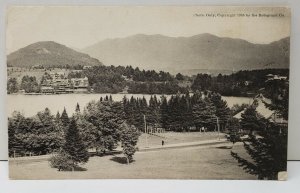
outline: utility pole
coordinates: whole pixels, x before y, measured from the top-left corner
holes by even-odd
[[[147,131],[146,120],[146,116],[144,115],[143,114],[144,118],[144,128],[146,140],[146,147],[148,147],[148,142],[147,135]]]
[[[220,129],[219,122],[219,118],[217,116],[217,121],[218,135],[218,139],[220,142]]]

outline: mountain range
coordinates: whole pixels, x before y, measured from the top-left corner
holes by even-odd
[[[289,68],[289,37],[267,44],[254,44],[241,39],[225,38],[209,34],[202,34],[189,37],[169,37],[161,35],[146,35],[140,34],[124,38],[108,39],[97,43],[80,51],[98,59],[107,65],[130,65],[147,69],[164,70],[170,71],[175,70],[179,71],[186,70],[200,69],[219,70],[241,70],[252,69],[275,68]]]
[[[289,46],[290,42],[289,37],[285,38],[266,44],[256,44],[240,39],[236,39],[216,36],[211,34],[201,34],[189,37],[171,37],[160,35],[151,35],[137,34],[126,38],[106,39],[88,47],[77,51],[52,41],[38,42],[20,49],[8,55],[7,62],[8,66],[28,67],[36,65],[50,66],[57,65],[65,66],[67,64],[71,66],[76,65],[88,65],[92,66],[97,65],[121,65],[125,66],[129,65],[143,69],[163,70],[171,72],[187,72],[184,74],[192,74],[197,71],[230,71],[259,69],[270,68],[289,68]]]

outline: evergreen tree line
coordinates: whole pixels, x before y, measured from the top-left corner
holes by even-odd
[[[177,82],[155,82],[157,83],[151,82],[133,82],[128,84],[129,86],[128,92],[134,94],[142,94],[140,93],[147,94],[169,94],[184,93],[188,91],[189,90],[188,88],[180,87]]]
[[[123,107],[122,102],[116,102],[112,101],[111,97],[106,97],[97,101],[92,101],[81,111],[77,103],[75,114],[69,117],[65,108],[60,116],[59,111],[54,117],[47,107],[44,111],[38,112],[36,116],[27,118],[17,111],[8,120],[9,146],[9,156],[23,156],[27,154],[36,155],[41,155],[55,152],[59,152],[59,156],[54,158],[53,166],[58,167],[55,161],[60,160],[59,163],[63,163],[67,160],[71,161],[71,165],[73,169],[79,163],[84,163],[88,161],[88,149],[96,149],[97,154],[104,154],[108,151],[114,150],[121,143],[123,148],[123,152],[129,162],[133,161],[133,154],[135,153],[139,132],[134,126],[127,124]]]
[[[147,126],[164,128],[165,130],[181,132],[184,131],[199,131],[200,128],[204,127],[208,130],[212,131],[217,129],[217,124],[219,123],[221,130],[225,130],[226,125],[231,116],[231,112],[227,105],[227,102],[222,99],[220,94],[216,93],[204,93],[198,91],[192,95],[188,95],[190,93],[173,95],[168,99],[164,95],[159,99],[154,95],[150,97],[149,104],[145,98],[138,98],[132,97],[128,100],[125,96],[123,99],[124,110],[127,122],[144,131],[145,121]]]
[[[19,112],[14,112],[12,116],[8,120],[9,142],[9,153],[11,157],[16,152],[19,154],[24,155],[29,152],[35,155],[41,155],[50,153],[56,151],[62,147],[65,142],[65,138],[66,132],[71,123],[71,119],[75,119],[75,123],[79,130],[84,144],[88,148],[96,148],[99,153],[103,153],[115,149],[120,139],[120,131],[121,125],[126,124],[129,128],[133,127],[138,129],[144,131],[145,120],[148,126],[157,127],[161,127],[171,131],[190,131],[197,130],[203,126],[210,130],[214,130],[217,125],[217,116],[222,129],[224,129],[226,124],[229,119],[231,114],[226,102],[222,100],[220,95],[216,93],[205,93],[197,92],[191,96],[188,93],[184,95],[173,95],[168,99],[163,95],[159,100],[155,95],[151,96],[149,102],[144,98],[139,98],[131,97],[130,99],[124,98],[122,102],[117,102],[113,101],[111,96],[101,97],[99,101],[93,101],[87,104],[82,112],[78,104],[76,107],[76,112],[70,119],[65,108],[61,115],[59,112],[54,116],[47,107],[44,111],[39,112],[33,117],[25,117]]]

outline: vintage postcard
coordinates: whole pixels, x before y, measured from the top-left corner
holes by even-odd
[[[7,10],[6,43],[7,57],[7,105],[9,148],[9,173],[11,179],[215,179],[287,180],[287,143],[288,121],[290,32],[290,9],[285,7],[201,6],[10,6]]]

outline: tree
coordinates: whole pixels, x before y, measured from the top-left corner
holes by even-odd
[[[127,160],[127,164],[131,163],[133,160],[133,156],[136,151],[136,144],[137,144],[140,133],[139,132],[134,126],[129,126],[125,123],[124,122],[121,126],[121,132],[120,137],[121,145],[123,149],[123,153],[125,156]]]
[[[259,179],[278,180],[277,179],[278,172],[286,171],[287,167],[287,127],[281,125],[277,125],[269,122],[266,128],[261,128],[257,135],[250,134],[248,139],[243,141],[247,153],[251,156],[251,160],[246,159],[240,156],[236,153],[232,151],[231,154],[239,163],[242,168],[251,174],[257,175]]]
[[[256,111],[255,105],[254,107],[253,105],[251,106],[245,110],[245,111],[241,116],[241,122],[240,122],[242,129],[250,131],[250,133],[253,133],[253,131],[257,131],[263,129],[265,125],[264,124],[265,121],[264,118],[259,115]]]
[[[86,110],[84,115],[85,119],[89,122],[95,127],[97,131],[96,136],[96,141],[94,145],[95,148],[102,153],[106,153],[107,150],[111,151],[117,147],[120,136],[119,132],[120,126],[125,120],[125,115],[122,103],[120,102],[116,102],[105,100],[106,101],[91,102],[87,105]]]
[[[262,118],[256,115],[255,109],[251,107],[245,110],[244,116],[242,116],[242,121],[243,127],[248,128],[256,129],[257,133],[255,134],[251,132],[248,139],[243,140],[244,147],[251,158],[251,160],[246,159],[242,157],[236,153],[232,151],[231,154],[239,163],[242,168],[251,174],[257,175],[259,179],[277,180],[278,171],[279,172],[287,170],[287,132],[288,130],[287,125],[269,121],[270,120],[264,120],[262,125]],[[275,107],[281,116],[286,116],[285,112],[288,107],[288,103],[280,103],[280,105],[285,104],[277,109],[277,101],[272,100],[272,106]],[[284,96],[288,98],[288,95]],[[287,98],[282,100],[288,100]]]
[[[55,116],[56,121],[60,120],[60,116],[61,118],[59,111],[57,111],[56,118]]]
[[[25,118],[21,113],[15,112],[11,118],[9,118],[8,130],[9,136],[9,144],[10,156],[12,156],[12,153],[16,153],[20,155],[24,155],[25,153],[29,153],[39,155],[47,154],[55,151],[61,147],[64,141],[63,138],[63,132],[60,126],[56,122],[47,107],[44,111],[38,112],[36,116],[28,118]]]
[[[239,104],[235,104],[231,107],[230,112],[231,110],[231,115],[233,116],[247,108],[249,108],[249,105],[244,103],[240,105]]]
[[[18,112],[14,112],[12,117],[8,119],[8,142],[9,156],[14,156],[16,152],[17,153],[22,153],[26,151],[24,146],[25,146],[22,139],[22,133],[20,136],[20,133],[28,127],[28,123],[25,118],[22,114]]]
[[[184,80],[184,76],[180,73],[177,73],[175,78],[180,81],[183,80]]]
[[[197,90],[202,91],[209,90],[211,87],[212,81],[212,77],[210,75],[206,74],[197,74],[197,75],[191,87],[195,92]]]
[[[15,78],[9,78],[7,82],[7,93],[9,94],[18,92],[18,86],[17,79]]]
[[[66,141],[64,147],[63,145],[63,150],[69,155],[69,159],[72,160],[73,166],[73,170],[75,166],[76,166],[80,163],[85,163],[88,161],[89,157],[88,151],[86,147],[83,142],[78,129],[75,118],[73,116],[70,122],[70,123],[70,124],[66,132],[65,138]]]
[[[70,121],[67,113],[65,107],[60,118],[64,127],[67,127]]]
[[[77,113],[81,112],[80,111],[80,107],[78,103],[77,103],[75,111]]]
[[[203,126],[209,128],[213,128],[216,122],[216,110],[213,104],[210,100],[211,99],[205,98],[207,99],[200,99],[193,107],[192,113],[194,121],[195,124],[198,128]]]
[[[219,121],[221,128],[224,128],[228,121],[230,117],[230,109],[229,109],[226,101],[222,100],[221,95],[216,93],[213,93],[211,96],[211,100],[213,103],[216,109],[216,115],[219,119]]]
[[[44,111],[38,112],[36,117],[35,118],[31,120],[31,124],[29,128],[30,130],[23,136],[27,138],[27,149],[31,152],[33,152],[39,154],[47,154],[55,151],[62,147],[63,141],[64,143],[63,135],[63,131],[59,125],[55,123],[54,118],[51,114],[50,110],[47,107]]]
[[[154,94],[154,97],[151,96],[149,102],[148,110],[147,111],[147,123],[153,126],[157,126],[160,122],[160,114],[159,105],[160,105],[157,100],[156,96]]]
[[[168,105],[167,98],[163,95],[162,94],[161,98],[160,113],[161,117],[160,121],[161,119],[161,124],[163,128],[168,129],[169,127],[169,114]]]
[[[39,92],[39,86],[37,82],[36,77],[32,76],[34,77],[29,76],[25,75],[27,76],[23,76],[21,83],[21,84],[20,88],[25,90],[26,93],[37,92]]]
[[[267,96],[268,95],[271,98],[272,102],[273,103],[269,104],[265,103],[266,106],[275,111],[278,115],[286,120],[288,120],[288,113],[289,93],[289,82],[285,80],[275,80],[271,81],[267,81],[266,89],[268,92]]]
[[[82,139],[84,144],[87,148],[94,148],[97,141],[98,131],[96,127],[85,118],[83,114],[79,113],[75,113],[74,116],[78,128]]]
[[[232,118],[228,120],[229,135],[229,139],[233,144],[233,146],[236,142],[241,141],[241,133],[239,131],[240,127],[239,120],[235,118]]]

